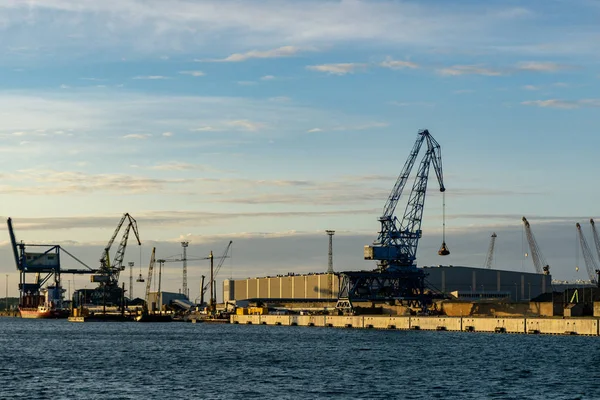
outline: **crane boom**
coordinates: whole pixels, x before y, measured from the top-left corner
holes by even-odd
[[[156,248],[154,247],[153,247],[150,260],[148,271],[148,276],[146,284],[145,297],[146,304],[147,306],[149,300],[149,296],[154,267],[156,262],[155,255]]]
[[[592,233],[599,260],[600,260],[600,238],[597,230],[596,229],[595,224],[593,219],[590,219],[590,223],[592,228]]]
[[[486,258],[485,265],[486,269],[491,269],[493,261],[494,250],[495,246],[495,241],[497,236],[495,232],[491,235],[491,237],[490,242]]]
[[[531,254],[532,260],[537,274],[545,273],[549,271],[549,267],[545,260],[531,229],[530,225],[528,221],[525,217],[522,217],[527,238]]]
[[[589,279],[592,284],[598,284],[597,276],[600,271],[592,255],[592,253],[584,236],[582,232],[581,227],[579,223],[577,223],[576,226],[579,239]]]
[[[137,240],[138,245],[141,245],[136,221],[129,213],[125,213],[119,222],[111,238],[104,249],[100,260],[101,264],[101,270],[104,274],[109,276],[111,282],[114,283],[118,282],[119,276],[119,272],[124,269],[123,263],[125,251],[130,231],[133,230],[135,236]],[[128,221],[114,259],[111,263],[110,256],[110,250],[119,232],[125,223],[127,221]]]
[[[219,258],[219,261],[217,265],[212,274],[212,280],[214,280],[215,279],[223,264],[225,259],[229,258],[228,253],[233,242],[231,241],[230,241],[223,254],[219,257],[213,257],[211,251],[211,256],[207,257],[209,259]],[[203,292],[208,288],[211,283],[212,282],[208,282],[203,288]]]
[[[418,137],[398,179],[384,207],[383,214],[379,219],[381,227],[378,237],[372,246],[365,246],[364,258],[368,260],[377,260],[381,270],[416,269],[415,265],[418,242],[422,235],[421,226],[430,165],[433,165],[437,177],[441,192],[445,192],[442,169],[441,150],[439,143],[432,137],[428,130],[423,130],[418,132]],[[393,215],[421,147],[425,140],[427,144],[427,150],[420,164],[401,222]],[[444,252],[440,251],[440,255],[450,254],[443,243]]]
[[[522,217],[527,238],[534,266],[537,274],[544,274],[548,275],[550,268],[546,262],[542,254],[538,244],[534,236],[529,223],[525,217]]]

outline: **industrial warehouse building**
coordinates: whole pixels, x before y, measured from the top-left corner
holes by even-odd
[[[552,292],[551,281],[551,275],[460,266],[445,266],[422,267],[426,274],[427,286],[445,293],[451,293],[460,299],[507,298],[514,301],[524,301],[534,298],[543,293]],[[336,274],[324,273],[305,274],[294,274],[236,280],[224,280],[223,285],[224,301],[234,301],[254,299],[262,299],[319,300],[337,299],[339,288],[339,278]]]

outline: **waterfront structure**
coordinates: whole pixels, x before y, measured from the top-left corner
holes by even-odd
[[[461,266],[427,266],[418,268],[425,274],[426,287],[434,291],[448,294],[458,291],[463,297],[484,298],[496,297],[503,298],[507,297],[513,301],[525,301],[536,297],[543,293],[552,292],[551,275],[523,272]],[[232,280],[225,280],[223,284],[223,300],[232,301],[254,299],[292,299],[321,300],[338,298],[339,289],[339,278],[338,274],[316,273],[314,274],[293,274]],[[328,284],[331,278],[332,285]]]

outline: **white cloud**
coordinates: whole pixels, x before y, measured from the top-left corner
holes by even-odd
[[[353,63],[337,63],[335,64],[329,64],[315,65],[307,66],[306,68],[313,71],[324,72],[331,74],[338,75],[344,75],[349,73],[353,73],[359,69],[363,69],[367,66],[365,64]]]
[[[292,46],[284,46],[274,49],[261,51],[257,50],[249,51],[245,53],[235,53],[225,58],[221,59],[199,60],[194,60],[197,61],[224,62],[240,62],[245,61],[249,59],[260,58],[258,59],[289,57],[295,55],[304,49],[298,47]]]
[[[200,165],[181,162],[168,162],[170,163],[165,163],[157,165],[150,167],[154,170],[171,171],[197,170],[205,169]]]
[[[407,61],[406,61],[393,60],[389,58],[385,61],[380,63],[379,66],[391,69],[396,69],[394,70],[407,68],[414,69],[419,68],[419,65],[413,62]]]
[[[308,130],[307,129],[307,133],[311,133],[320,132],[323,130],[320,128],[313,128]]]
[[[573,109],[588,107],[596,108],[600,106],[600,99],[591,99],[571,100],[550,99],[546,100],[542,100],[526,101],[520,103],[524,105],[535,106],[546,108]]]
[[[265,80],[263,81],[270,80],[275,80],[276,78],[275,76],[271,75],[265,75],[260,78],[260,80]]]
[[[216,131],[220,130],[211,126],[205,126],[203,127],[191,129],[191,131],[200,132],[205,132]]]
[[[540,88],[539,86],[531,85],[524,85],[522,88],[526,90],[533,91],[539,90]]]
[[[247,120],[233,120],[235,121],[231,121],[227,122],[228,125],[241,128],[244,130],[252,131],[256,131],[261,129],[264,128],[264,124]]]
[[[206,74],[203,72],[198,70],[194,70],[192,71],[179,71],[179,74],[189,75],[195,77],[205,76]]]
[[[132,79],[139,80],[163,80],[170,79],[169,77],[158,75],[151,75],[147,76],[137,76]]]
[[[152,136],[152,134],[128,134],[123,136],[124,139],[136,139],[141,140],[146,139]]]
[[[431,107],[435,106],[435,103],[431,102],[402,102],[394,101],[389,103],[392,105],[401,107],[420,106],[427,107]],[[467,93],[465,92],[459,92],[462,93]]]
[[[455,66],[444,68],[438,69],[437,72],[442,75],[450,76],[471,75],[498,76],[506,75],[506,71],[501,70],[492,68],[485,67],[481,65],[453,65]]]
[[[239,85],[246,86],[252,86],[257,85],[257,82],[253,81],[237,81],[238,86]]]
[[[516,68],[521,71],[542,72],[554,72],[576,68],[573,66],[566,65],[564,64],[560,64],[552,62],[536,62],[530,61],[528,62],[521,62],[517,64]]]
[[[174,134],[171,132],[163,132],[162,135],[164,137],[172,137]]]

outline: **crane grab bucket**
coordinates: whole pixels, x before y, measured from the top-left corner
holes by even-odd
[[[445,242],[443,242],[441,247],[438,252],[438,255],[443,256],[449,255],[450,253]]]

